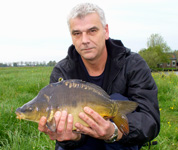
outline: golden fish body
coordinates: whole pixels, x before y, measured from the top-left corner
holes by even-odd
[[[87,126],[85,122],[78,117],[78,113],[83,112],[83,107],[87,106],[99,113],[102,117],[107,118],[112,118],[112,119],[118,127],[124,134],[128,134],[129,130],[127,118],[125,115],[135,110],[137,106],[137,103],[130,101],[111,100],[108,94],[101,88],[94,84],[86,82],[79,80],[63,80],[63,81],[55,83],[50,84],[42,89],[39,93],[35,98],[16,110],[17,118],[22,119],[38,122],[42,116],[47,116],[47,125],[50,130],[55,131],[56,127],[54,117],[55,112],[65,110],[70,114],[72,114],[74,119],[74,124],[77,122]],[[75,130],[75,126],[73,126],[73,130]]]

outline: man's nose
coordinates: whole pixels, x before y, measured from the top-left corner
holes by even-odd
[[[85,44],[89,43],[89,35],[85,32],[83,32],[82,35],[82,43]]]

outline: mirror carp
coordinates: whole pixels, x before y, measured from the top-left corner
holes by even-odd
[[[69,113],[73,115],[74,120],[74,124],[78,122],[86,126],[88,125],[82,120],[78,117],[78,113],[83,112],[83,107],[87,106],[91,108],[102,116],[106,119],[112,119],[120,130],[125,135],[129,133],[129,127],[127,118],[126,114],[133,112],[136,108],[138,104],[135,102],[131,101],[111,100],[109,95],[100,87],[94,84],[80,80],[76,79],[72,80],[64,80],[56,83],[52,83],[41,89],[37,96],[33,99],[17,109],[15,113],[16,113],[18,119],[22,119],[32,121],[38,123],[41,117],[43,116],[47,117],[47,127],[52,131],[56,130],[54,115],[56,111],[60,111],[65,110]],[[76,130],[75,126],[73,126],[73,130]]]

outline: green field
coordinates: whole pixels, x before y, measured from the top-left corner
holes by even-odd
[[[16,119],[15,110],[19,107],[33,98],[38,94],[39,90],[48,84],[51,71],[52,71],[52,67],[15,67],[13,68],[0,68],[0,150],[54,150],[55,141],[51,141],[44,133],[40,133],[37,128],[37,123],[21,120]],[[150,150],[174,150],[178,149],[178,76],[172,73],[169,75],[155,73],[153,76],[157,84],[159,91],[158,96],[160,108],[161,116],[161,130],[159,136],[154,140],[158,141],[158,145],[151,146]],[[147,146],[142,148],[142,150],[146,150],[149,148]]]

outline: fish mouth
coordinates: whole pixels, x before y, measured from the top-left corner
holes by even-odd
[[[16,112],[15,112],[17,116],[16,117],[16,118],[22,120],[20,119],[25,119],[25,117],[22,113]]]

